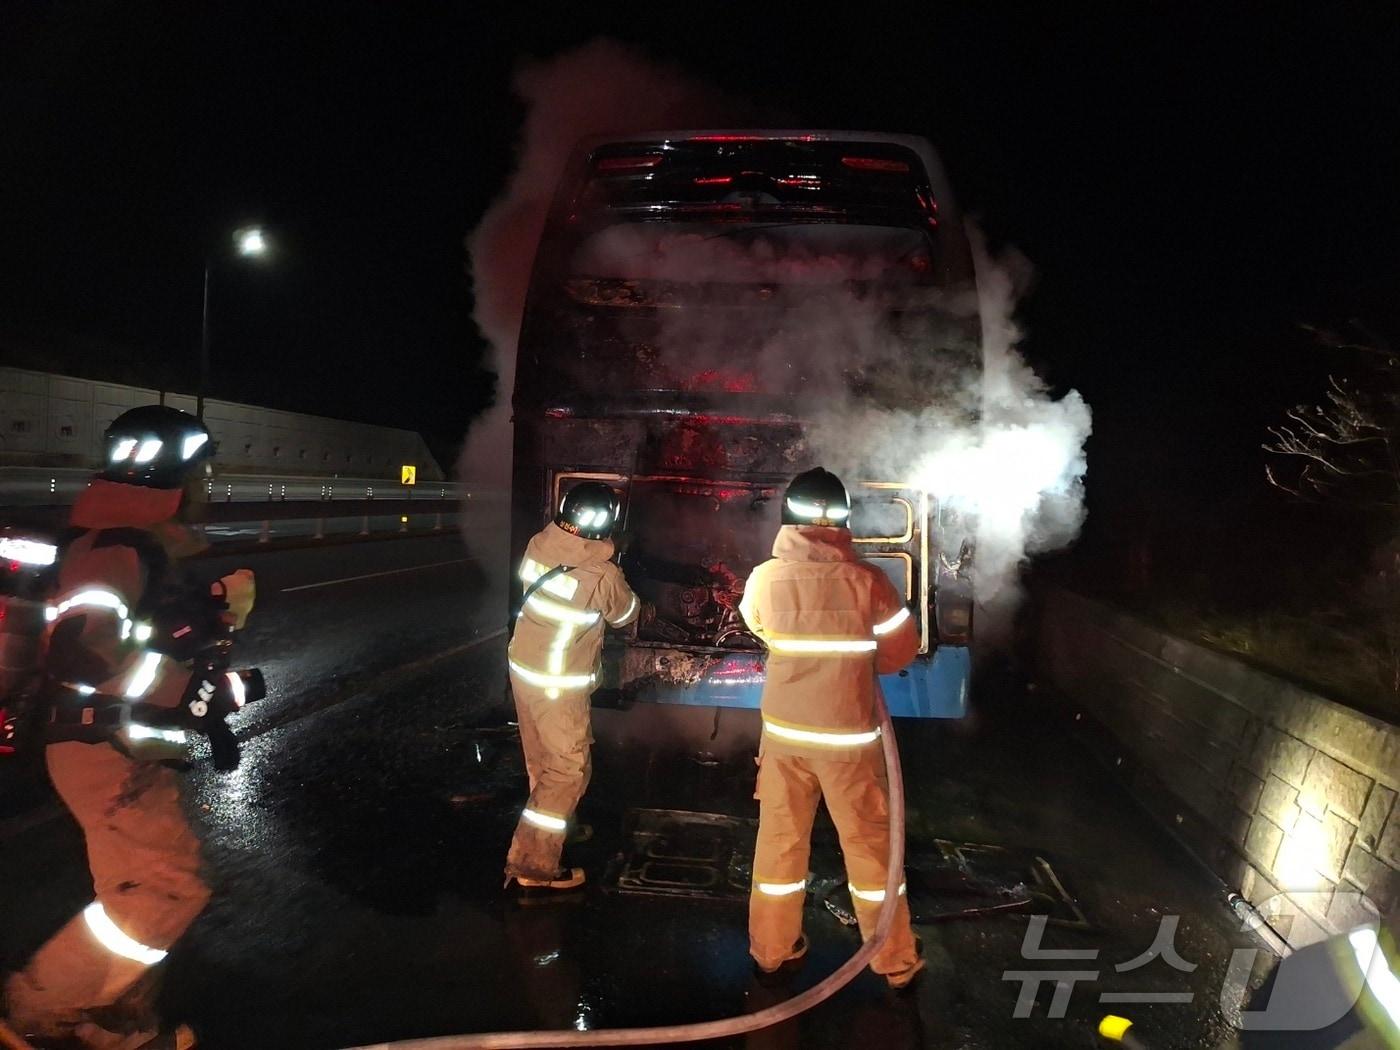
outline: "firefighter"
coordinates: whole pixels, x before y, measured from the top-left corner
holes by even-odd
[[[193,671],[189,659],[215,627],[240,628],[254,600],[252,574],[245,570],[203,587],[187,581],[174,562],[204,547],[204,540],[177,520],[187,493],[203,480],[211,453],[209,433],[195,417],[160,405],[126,411],[105,432],[105,467],[76,501],[69,520],[76,534],[59,559],[57,592],[48,608],[41,709],[45,711],[46,762],[53,785],[83,831],[96,898],[52,937],[5,986],[12,1025],[42,1038],[98,1049],[194,1044],[188,1028],[161,1030],[153,1006],[160,962],[206,904],[210,893],[200,874],[200,845],[182,810],[176,765],[187,756],[186,727],[197,728],[212,711],[237,706],[243,688],[229,678]]]
[[[619,517],[619,500],[613,488],[598,482],[583,482],[567,492],[553,521],[529,541],[519,572],[526,592],[509,647],[509,672],[530,788],[530,798],[519,819],[506,862],[506,886],[514,879],[521,887],[565,890],[579,887],[585,879],[582,868],[560,868],[560,858],[573,814],[591,776],[590,698],[596,684],[605,627],[624,628],[637,617],[641,605],[613,560],[615,549],[611,537]]]
[[[773,974],[806,955],[807,943],[802,928],[811,831],[818,803],[823,797],[838,832],[854,907],[864,939],[871,938],[885,894],[889,841],[888,786],[880,738],[876,673],[892,673],[906,666],[917,653],[918,641],[912,616],[886,575],[856,556],[849,529],[850,501],[841,479],[817,467],[795,477],[786,491],[772,559],[757,566],[747,580],[740,610],[749,627],[769,648],[761,705],[763,724],[756,795],[761,810],[750,901],[750,952],[762,973]],[[894,924],[886,944],[870,965],[895,988],[906,987],[923,967],[902,884]]]

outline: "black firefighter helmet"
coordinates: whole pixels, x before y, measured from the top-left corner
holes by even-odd
[[[106,480],[127,484],[160,489],[179,489],[190,479],[204,473],[212,451],[209,430],[194,416],[167,406],[151,405],[132,409],[117,417],[104,432],[104,467],[99,476]]]
[[[594,481],[585,481],[573,487],[564,497],[553,522],[561,529],[588,539],[602,540],[610,537],[620,514],[620,500],[615,490],[606,484]]]
[[[812,525],[848,527],[851,507],[849,496],[840,478],[819,466],[796,476],[788,486],[783,500],[781,521],[783,525]]]

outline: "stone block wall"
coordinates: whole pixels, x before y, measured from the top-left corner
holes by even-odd
[[[1367,921],[1370,907],[1392,915],[1400,905],[1400,730],[1214,651],[1168,635],[1127,614],[1063,590],[1045,595],[1039,638],[1040,672],[1084,721],[1086,741],[1121,771],[1127,785],[1150,810],[1175,830],[1213,871],[1271,918],[1290,941],[1302,945]]]

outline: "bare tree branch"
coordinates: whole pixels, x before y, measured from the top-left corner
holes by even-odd
[[[1272,440],[1262,446],[1272,459],[1266,466],[1266,477],[1271,485],[1300,499],[1343,498],[1393,517],[1400,488],[1400,363],[1387,344],[1358,325],[1353,325],[1367,341],[1352,341],[1328,330],[1309,328],[1326,348],[1351,358],[1347,372],[1330,374],[1321,404],[1296,406],[1284,412],[1284,422],[1266,428]]]

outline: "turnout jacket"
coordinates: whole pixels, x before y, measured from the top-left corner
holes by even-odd
[[[855,761],[867,747],[878,746],[877,674],[890,674],[910,664],[919,649],[913,617],[889,578],[855,554],[849,529],[828,526],[786,525],[780,528],[772,549],[774,558],[757,566],[747,580],[740,610],[751,630],[767,645],[769,651],[761,703],[765,750]]]
[[[510,669],[519,680],[554,694],[582,689],[591,692],[596,682],[605,627],[622,628],[636,619],[641,606],[619,567],[611,561],[615,549],[611,540],[584,539],[550,523],[530,540],[518,571],[525,590],[548,571],[562,565],[573,567],[550,578],[527,599],[521,608],[509,649]]]
[[[57,592],[46,613],[49,622],[45,669],[50,682],[76,696],[133,701],[169,709],[178,705],[191,676],[185,664],[148,647],[153,631],[147,618],[159,587],[184,586],[183,579],[168,563],[204,548],[204,541],[171,517],[179,505],[180,492],[131,486],[97,479],[81,494],[71,513],[70,524],[80,531],[65,550],[59,564]]]

